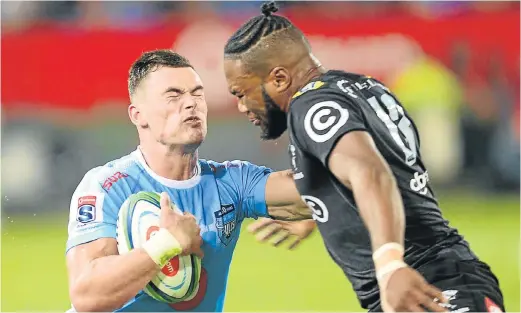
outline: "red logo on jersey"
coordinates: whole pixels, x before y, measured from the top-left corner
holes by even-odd
[[[159,227],[157,226],[152,226],[148,228],[146,235],[146,241],[147,241],[151,238],[154,233],[155,235],[155,232],[159,231]]]
[[[495,313],[503,312],[499,306],[495,304],[492,300],[487,297],[485,297],[485,305],[488,311],[488,312]]]
[[[198,292],[197,293],[195,297],[191,300],[177,303],[169,304],[170,307],[176,310],[180,311],[184,311],[191,310],[197,307],[202,301],[203,300],[207,290],[207,281],[208,279],[206,270],[202,267],[201,269],[201,273]]]
[[[79,208],[85,205],[90,205],[94,207],[95,207],[96,203],[96,196],[83,196],[78,199],[78,208]]]
[[[110,190],[110,189],[114,183],[116,183],[119,179],[123,178],[128,177],[128,174],[120,172],[116,172],[115,174],[106,179],[102,186],[106,191]]]
[[[173,258],[162,268],[163,275],[164,274],[169,277],[173,277],[174,276],[178,273],[179,269],[179,257],[177,256]]]
[[[173,258],[160,270],[166,275],[166,276],[171,277],[175,276],[178,273],[179,269],[179,257],[177,256]],[[146,237],[147,242],[155,233],[155,232],[159,231],[159,227],[157,226],[152,226],[147,230]]]

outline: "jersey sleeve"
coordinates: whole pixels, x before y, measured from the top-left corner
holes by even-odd
[[[264,217],[268,217],[265,195],[266,183],[269,176],[272,172],[272,170],[264,166],[260,166],[244,161],[231,161],[228,166],[231,176],[235,180],[239,195],[240,207],[244,217],[251,218]]]
[[[320,160],[323,165],[327,167],[328,158],[339,139],[344,135],[352,131],[367,131],[365,118],[356,98],[354,94],[348,95],[338,91],[329,88],[324,90],[316,90],[310,91],[302,95],[291,104],[290,121],[290,130],[301,147],[308,153]]]
[[[118,189],[114,188],[107,192],[103,189],[102,185],[103,181],[100,182],[101,175],[98,169],[94,169],[87,173],[74,192],[70,204],[70,211],[68,227],[68,238],[66,246],[66,252],[78,245],[86,243],[102,238],[116,238],[116,227],[119,209],[124,201],[118,193]]]

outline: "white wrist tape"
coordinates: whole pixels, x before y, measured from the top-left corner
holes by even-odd
[[[390,242],[392,243],[388,243],[384,244],[377,249],[373,254],[373,260],[375,261],[378,259],[388,251],[393,250],[400,252],[402,256],[404,253],[404,249],[402,245],[398,243]]]
[[[384,278],[384,276],[388,275],[401,268],[404,268],[408,266],[406,263],[400,260],[395,260],[388,263],[381,268],[376,272],[377,280],[380,281]]]
[[[142,245],[142,247],[157,265],[161,268],[165,266],[172,258],[182,253],[182,249],[179,243],[175,237],[166,229],[160,228],[151,238]]]

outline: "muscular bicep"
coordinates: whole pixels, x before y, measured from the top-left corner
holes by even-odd
[[[81,276],[86,267],[90,265],[92,261],[102,257],[113,255],[118,255],[117,242],[115,238],[102,238],[83,244],[77,245],[69,250],[66,255],[66,261],[69,280],[69,286],[72,286],[75,281]]]
[[[365,131],[354,131],[343,135],[337,142],[330,154],[327,163],[330,170],[338,180],[342,182],[347,188],[353,190],[353,184],[359,183],[375,176],[387,175],[392,178],[392,173],[387,163],[377,148],[370,134]]]
[[[297,189],[293,178],[293,174],[291,170],[287,170],[270,174],[266,183],[266,204],[268,208],[268,213],[272,218],[284,220],[298,220],[311,218],[311,212],[305,203],[301,199],[300,195]]]

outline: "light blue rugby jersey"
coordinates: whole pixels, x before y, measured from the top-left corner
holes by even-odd
[[[131,311],[151,312],[180,311],[203,311],[207,312],[222,311],[231,259],[236,245],[243,219],[247,217],[254,218],[267,215],[267,208],[265,202],[265,185],[271,169],[261,166],[257,166],[245,161],[233,161],[221,163],[200,159],[198,163],[197,174],[189,180],[175,181],[158,176],[147,165],[139,149],[130,154],[89,171],[80,183],[72,197],[68,230],[67,251],[75,246],[105,237],[116,238],[116,223],[119,209],[124,201],[132,194],[142,191],[161,192],[166,191],[180,210],[189,212],[196,217],[202,232],[204,257],[201,263],[203,267],[198,295],[190,301],[171,306],[157,301],[142,292],[122,307],[118,312]]]

